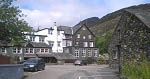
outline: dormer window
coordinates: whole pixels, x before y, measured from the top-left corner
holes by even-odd
[[[80,34],[77,34],[77,38],[80,38]]]
[[[83,35],[83,39],[86,39],[85,35],[84,37]]]
[[[43,37],[39,37],[39,42],[44,42],[45,38]]]
[[[30,36],[30,41],[34,42],[35,40],[35,36]]]
[[[51,34],[52,36],[53,30],[54,29],[49,29],[48,32],[48,34]]]
[[[89,37],[87,38],[92,39],[92,36],[90,35],[87,36]]]
[[[58,31],[58,35],[60,35],[60,31]]]
[[[85,30],[86,30],[84,26],[82,29]]]
[[[77,42],[74,44],[79,45],[79,42]]]

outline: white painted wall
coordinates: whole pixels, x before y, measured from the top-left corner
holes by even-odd
[[[64,31],[60,31],[60,32],[59,36],[58,33],[57,26],[53,26],[52,28],[54,29],[51,35],[50,33],[49,35],[48,30],[49,28],[44,29],[34,33],[36,35],[44,35],[48,37],[45,37],[44,43],[48,44],[49,46],[49,41],[54,41],[54,44],[52,48],[52,52],[57,53],[57,52],[62,53],[63,53],[63,46],[64,48],[63,44],[63,40],[65,36],[64,35]],[[35,36],[35,42],[39,42],[39,36]],[[26,38],[29,39],[30,39],[30,36],[27,35]],[[60,42],[60,46],[58,46],[58,40]]]

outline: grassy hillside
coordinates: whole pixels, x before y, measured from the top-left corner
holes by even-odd
[[[102,17],[99,21],[98,23],[93,26],[90,27],[91,31],[96,35],[97,38],[96,43],[98,48],[99,46],[100,52],[101,53],[107,53],[107,49],[109,42],[111,39],[112,33],[113,35],[114,30],[118,23],[124,10],[125,9],[138,9],[136,10],[143,9],[141,10],[146,9],[150,9],[150,4],[140,4],[142,5],[133,6],[121,9],[117,11],[110,13]]]

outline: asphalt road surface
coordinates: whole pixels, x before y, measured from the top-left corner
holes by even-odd
[[[44,71],[32,72],[24,72],[26,73],[24,74],[29,76],[24,79],[118,79],[115,73],[114,72],[116,71],[109,69],[107,65],[94,65],[82,66],[66,65],[47,65]]]

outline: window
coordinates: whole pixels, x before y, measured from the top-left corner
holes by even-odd
[[[91,49],[88,49],[88,57],[91,57],[92,56],[92,52]]]
[[[92,39],[92,36],[90,35],[87,36],[89,37],[87,38]]]
[[[44,39],[44,37],[39,37],[39,42],[44,42],[45,37]]]
[[[40,51],[39,47],[38,49],[37,47],[37,53],[41,52]]]
[[[33,50],[33,48],[30,48],[30,53],[34,53]]]
[[[83,39],[86,39],[85,35],[84,37],[83,35]]]
[[[44,51],[44,49],[41,49],[41,53],[45,52]]]
[[[30,41],[34,42],[35,40],[35,36],[30,36]]]
[[[77,41],[75,45],[79,45],[79,41],[78,43]]]
[[[58,31],[58,35],[60,35],[60,31]]]
[[[77,38],[80,38],[80,34],[77,34]]]
[[[85,49],[81,49],[82,55],[82,57],[86,57],[86,50]]]
[[[75,57],[79,57],[79,50],[77,49],[75,49]]]
[[[49,41],[50,48],[51,47],[53,47],[54,43],[54,41]]]
[[[83,42],[83,47],[88,47],[88,42]]]
[[[1,48],[1,52],[4,53],[6,53],[6,48]]]
[[[13,53],[19,53],[17,54],[22,53],[21,50],[21,48],[13,48]]]
[[[95,47],[94,46],[93,42],[89,42],[89,46],[91,47]]]
[[[17,49],[15,48],[13,48],[13,53],[16,53]]]
[[[67,42],[67,46],[72,46],[72,41],[65,41]]]
[[[94,49],[94,57],[97,57],[98,51],[97,49]]]
[[[45,49],[45,53],[48,53],[48,49]]]
[[[29,48],[26,48],[25,51],[25,53],[29,53]]]
[[[17,53],[21,53],[21,48],[17,48]]]
[[[85,30],[86,30],[84,26],[82,29]]]
[[[59,40],[58,42],[58,47],[62,46],[61,45],[61,42]]]
[[[48,34],[51,34],[51,36],[53,31],[54,30],[50,29],[48,30]]]

